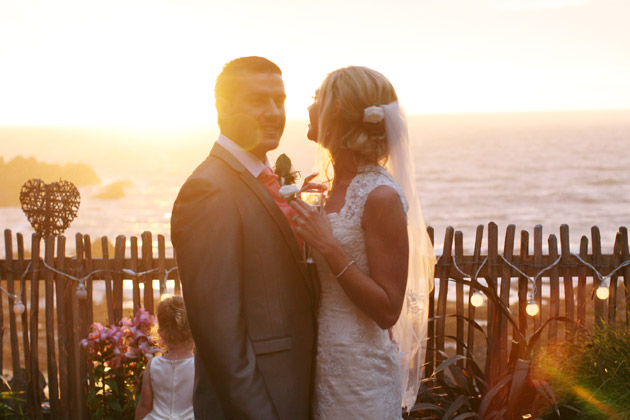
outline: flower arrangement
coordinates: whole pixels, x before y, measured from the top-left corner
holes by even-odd
[[[92,418],[96,419],[115,418],[119,420],[134,419],[137,396],[141,389],[142,373],[147,363],[159,350],[151,333],[157,322],[156,317],[141,307],[136,313],[133,319],[124,318],[116,325],[105,327],[97,322],[93,323],[87,338],[81,340],[81,345],[86,351],[92,367],[88,374],[88,405]]]

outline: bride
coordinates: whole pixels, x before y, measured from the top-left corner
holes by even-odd
[[[318,317],[318,338],[313,407],[315,419],[401,419],[401,406],[410,410],[415,402],[421,377],[425,351],[428,293],[432,285],[434,256],[414,190],[415,175],[409,145],[407,124],[393,87],[382,74],[366,67],[346,67],[330,73],[323,82],[309,111],[310,123],[308,137],[328,151],[334,172],[332,187],[322,214],[299,199],[289,202],[295,211],[296,232],[313,248],[321,284],[321,299]]]

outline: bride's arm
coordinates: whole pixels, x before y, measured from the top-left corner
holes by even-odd
[[[364,210],[362,225],[365,232],[366,250],[371,276],[369,276],[354,264],[347,266],[352,260],[345,252],[338,241],[333,235],[327,218],[318,214],[303,202],[293,200],[291,204],[299,215],[296,224],[296,231],[308,243],[317,249],[323,255],[334,274],[340,273],[347,267],[338,280],[348,297],[383,329],[391,328],[398,319],[402,307],[406,286],[409,249],[405,214],[398,194],[390,187],[382,186],[373,190],[368,197]]]

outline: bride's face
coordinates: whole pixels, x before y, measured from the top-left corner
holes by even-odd
[[[319,112],[316,98],[315,97],[313,103],[308,107],[309,119],[309,125],[307,135],[307,139],[317,142],[318,138],[318,123],[319,119],[318,116]]]

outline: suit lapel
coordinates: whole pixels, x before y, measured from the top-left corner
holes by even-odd
[[[290,250],[298,265],[303,277],[307,282],[308,287],[311,292],[313,291],[308,279],[310,277],[306,269],[306,264],[302,263],[303,258],[302,253],[298,245],[293,232],[286,218],[276,203],[267,191],[253,175],[228,151],[220,145],[215,143],[210,154],[224,161],[234,169],[239,175],[242,180],[262,203],[267,211],[276,223],[282,234],[286,243]]]

